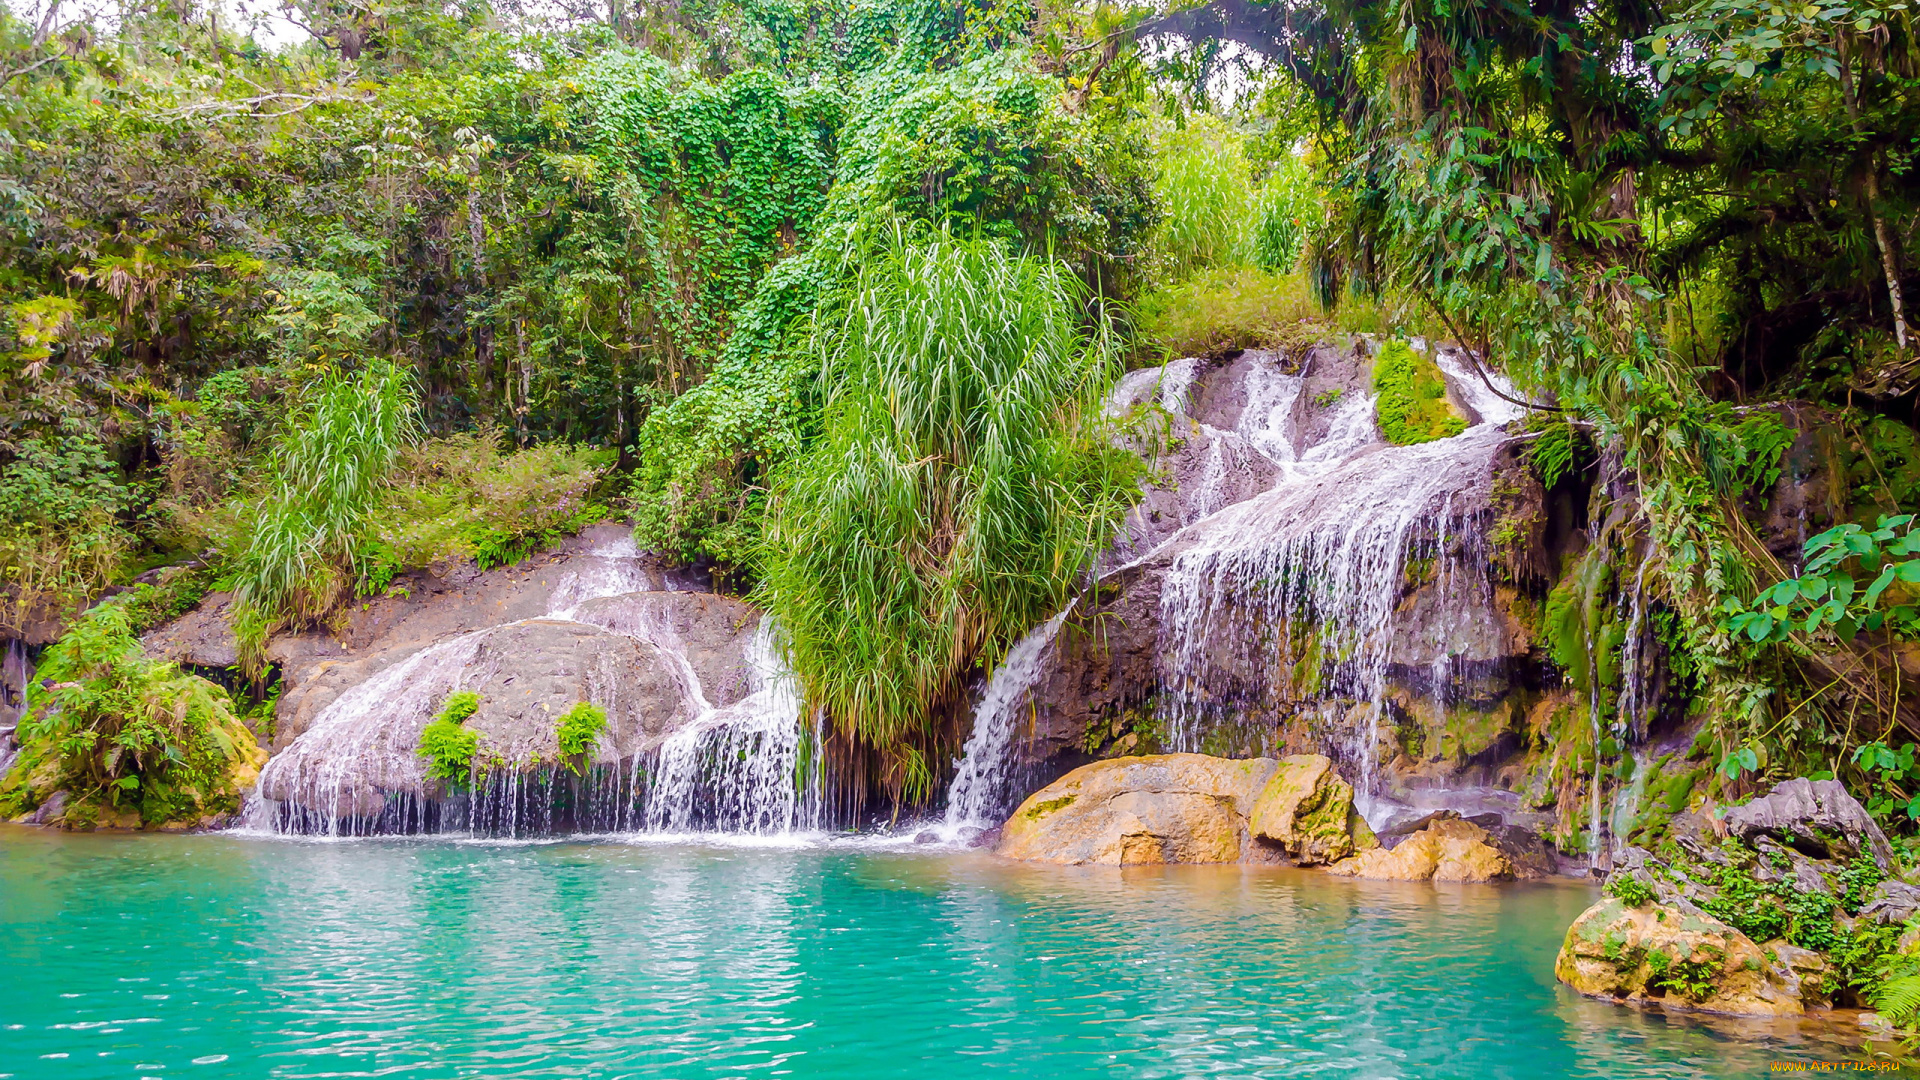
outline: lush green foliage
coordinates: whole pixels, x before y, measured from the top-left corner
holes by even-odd
[[[372,532],[376,552],[396,567],[445,566],[463,559],[473,559],[483,569],[515,563],[611,513],[594,495],[612,463],[612,453],[553,443],[503,454],[498,430],[484,429],[420,442],[401,449],[392,487],[383,494]]]
[[[1863,631],[1885,631],[1906,639],[1920,631],[1920,610],[1910,601],[1911,592],[1903,588],[1896,594],[1902,601],[1881,609],[1880,603],[1892,586],[1920,585],[1920,527],[1915,527],[1913,515],[1881,516],[1877,528],[1867,529],[1852,523],[1839,525],[1808,540],[1804,547],[1806,560],[1801,575],[1760,590],[1750,608],[1731,598],[1723,605],[1729,630],[1757,641],[1784,641],[1796,630],[1811,634],[1825,629],[1847,638]],[[1862,591],[1855,573],[1871,579]]]
[[[1167,357],[1216,355],[1235,349],[1288,346],[1298,343],[1314,329],[1313,319],[1320,313],[1303,280],[1297,276],[1279,276],[1252,266],[1200,270],[1178,284],[1155,290],[1141,299],[1134,312],[1139,334]]]
[[[608,722],[605,710],[587,702],[579,702],[561,717],[556,732],[560,760],[568,770],[578,775],[582,758],[593,751]]]
[[[382,495],[402,447],[412,437],[414,401],[407,375],[386,362],[377,362],[358,374],[328,371],[311,392],[311,401],[298,411],[273,461],[274,479],[237,557],[233,577],[235,624],[244,659],[253,666],[262,660],[266,635],[287,622],[304,622],[328,613],[357,581],[364,580],[371,572],[369,545]]]
[[[1434,362],[1425,356],[1416,354],[1404,340],[1394,340],[1382,346],[1374,362],[1371,379],[1376,395],[1376,418],[1383,437],[1394,445],[1411,445],[1454,436],[1465,429],[1465,421],[1456,413],[1447,399],[1445,382]]]
[[[235,768],[257,768],[259,752],[252,734],[238,721],[226,692],[211,682],[144,656],[134,633],[134,600],[117,600],[92,608],[41,660],[18,733],[22,751],[14,767],[0,782],[0,818],[29,810],[57,789],[66,791],[70,800],[62,818],[69,826],[91,825],[103,815],[134,813],[144,824],[189,821],[238,809]]]
[[[470,691],[456,691],[447,698],[440,713],[422,729],[419,745],[419,754],[428,760],[426,779],[439,781],[451,789],[460,789],[469,783],[479,743],[479,732],[463,727],[464,722],[478,710],[481,700],[478,694]]]
[[[859,274],[853,287],[816,321],[812,342],[826,396],[824,429],[817,443],[778,473],[768,517],[760,596],[783,626],[806,697],[856,738],[891,754],[886,782],[895,793],[918,799],[927,790],[934,710],[956,699],[971,671],[1064,604],[1133,491],[1134,459],[1110,448],[1090,426],[1113,366],[1105,341],[1084,335],[1075,318],[1073,282],[1055,265],[1013,253],[996,237],[903,229]]]

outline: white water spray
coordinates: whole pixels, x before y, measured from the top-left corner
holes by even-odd
[[[944,825],[951,831],[965,825],[986,828],[998,823],[1012,801],[1012,751],[1022,710],[1028,706],[1029,694],[1072,606],[1068,606],[1016,643],[995,670],[974,713],[973,725],[949,793]]]

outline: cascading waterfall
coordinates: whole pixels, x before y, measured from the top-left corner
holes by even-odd
[[[1395,644],[1391,626],[1411,558],[1430,558],[1437,591],[1447,604],[1482,604],[1492,591],[1473,535],[1450,536],[1456,494],[1484,484],[1492,456],[1506,440],[1499,428],[1522,411],[1470,376],[1460,359],[1444,352],[1435,359],[1479,423],[1452,438],[1407,447],[1377,446],[1372,425],[1373,398],[1355,394],[1338,405],[1325,438],[1296,457],[1288,410],[1274,409],[1254,420],[1283,478],[1270,491],[1221,510],[1193,529],[1165,575],[1160,598],[1164,661],[1162,703],[1171,744],[1179,750],[1201,750],[1209,733],[1238,712],[1283,701],[1357,701],[1365,714],[1348,717],[1348,751],[1358,767],[1363,811],[1373,795],[1376,751],[1387,675]],[[1298,399],[1297,379],[1287,400]]]
[[[1028,705],[1028,695],[1072,607],[1068,606],[1016,643],[995,670],[974,713],[973,724],[950,790],[944,824],[950,833],[964,826],[987,828],[997,824],[1015,801],[1012,789],[1012,751],[1022,709]]]
[[[248,826],[273,831],[337,835],[465,829],[477,833],[516,835],[554,831],[557,805],[565,800],[565,824],[607,831],[655,830],[775,833],[819,827],[818,740],[802,730],[799,701],[770,619],[762,620],[747,651],[749,693],[724,709],[712,707],[680,640],[644,603],[581,613],[589,601],[645,592],[650,584],[631,539],[624,537],[573,559],[551,593],[545,620],[578,622],[645,642],[670,666],[694,720],[626,767],[595,766],[583,778],[553,767],[492,769],[477,777],[473,792],[442,799],[428,795],[417,734],[451,692],[485,684],[501,661],[484,647],[492,636],[531,620],[466,633],[429,646],[348,689],[321,711],[310,728],[263,769],[259,791],[285,797],[253,799],[246,816]]]
[[[0,656],[0,779],[7,774],[18,755],[20,747],[16,732],[17,726],[25,711],[26,689],[33,679],[33,666],[23,642],[17,639],[8,639],[5,650]]]
[[[750,693],[736,704],[720,709],[709,705],[694,679],[692,690],[701,709],[697,718],[667,738],[660,747],[647,790],[644,818],[648,831],[672,832],[711,831],[766,834],[814,830],[821,826],[821,742],[816,731],[802,732],[802,706],[795,679],[783,662],[773,618],[763,618],[746,653]],[[680,665],[690,677],[692,668],[682,656]]]

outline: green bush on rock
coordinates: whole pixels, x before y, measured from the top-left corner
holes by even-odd
[[[480,703],[479,695],[470,691],[457,691],[447,698],[439,715],[422,730],[419,746],[420,755],[428,759],[426,778],[441,781],[454,790],[463,787],[469,782],[479,741],[479,732],[464,728],[463,723],[476,712]]]
[[[21,750],[13,768],[0,781],[0,819],[33,811],[60,790],[68,794],[60,822],[74,828],[103,823],[156,825],[200,822],[238,809],[241,789],[252,783],[265,759],[252,734],[239,722],[227,693],[209,681],[143,655],[134,633],[130,601],[114,600],[90,610],[43,655],[18,732]]]
[[[578,703],[561,718],[557,731],[557,741],[561,761],[570,772],[580,775],[579,760],[595,748],[599,736],[607,726],[607,716],[603,709],[584,701]]]

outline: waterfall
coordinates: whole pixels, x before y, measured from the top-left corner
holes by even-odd
[[[1347,716],[1346,752],[1360,772],[1356,791],[1364,810],[1375,794],[1376,753],[1388,671],[1395,654],[1394,620],[1413,558],[1450,610],[1486,605],[1493,587],[1474,529],[1455,535],[1456,495],[1485,489],[1493,457],[1506,440],[1499,426],[1518,416],[1520,408],[1490,392],[1456,355],[1443,351],[1435,358],[1455,394],[1480,421],[1455,437],[1405,447],[1378,445],[1370,394],[1350,394],[1335,406],[1325,438],[1295,455],[1298,439],[1286,426],[1290,410],[1267,409],[1256,441],[1280,469],[1281,479],[1269,491],[1222,509],[1177,535],[1160,595],[1163,664],[1161,707],[1173,749],[1199,751],[1221,722],[1250,709],[1348,699],[1364,711]],[[1250,393],[1248,398],[1297,399],[1298,380],[1292,388]]]
[[[747,652],[750,693],[734,705],[716,709],[699,696],[700,715],[662,742],[647,790],[644,819],[648,831],[670,832],[709,831],[764,834],[814,830],[821,825],[821,742],[816,732],[802,732],[802,708],[795,678],[786,666],[777,639],[777,625],[770,616],[762,619]],[[700,693],[690,664],[680,654],[678,665]]]
[[[713,707],[681,640],[654,606],[642,603],[584,609],[591,600],[648,593],[650,583],[631,538],[621,537],[574,558],[550,595],[544,620],[577,622],[650,645],[673,676],[692,721],[626,766],[596,766],[580,779],[552,766],[495,768],[478,777],[472,793],[437,799],[430,793],[418,747],[419,732],[454,691],[487,684],[504,661],[486,644],[516,622],[466,633],[431,645],[351,687],[320,711],[310,728],[268,763],[245,818],[249,828],[330,835],[451,830],[507,835],[552,832],[556,822],[607,830],[785,832],[819,827],[819,739],[802,730],[797,690],[784,662],[772,619],[762,619],[746,651],[748,694],[730,706]],[[555,815],[564,800],[567,817]]]
[[[972,728],[950,789],[944,824],[949,832],[965,825],[985,828],[997,824],[1013,803],[1012,749],[1021,711],[1028,703],[1028,695],[1071,608],[1071,604],[1017,642],[995,670],[974,713]]]
[[[24,716],[26,707],[26,690],[32,680],[34,669],[23,642],[18,639],[7,639],[4,653],[0,653],[0,778],[4,778],[17,758],[20,747],[16,726]]]

